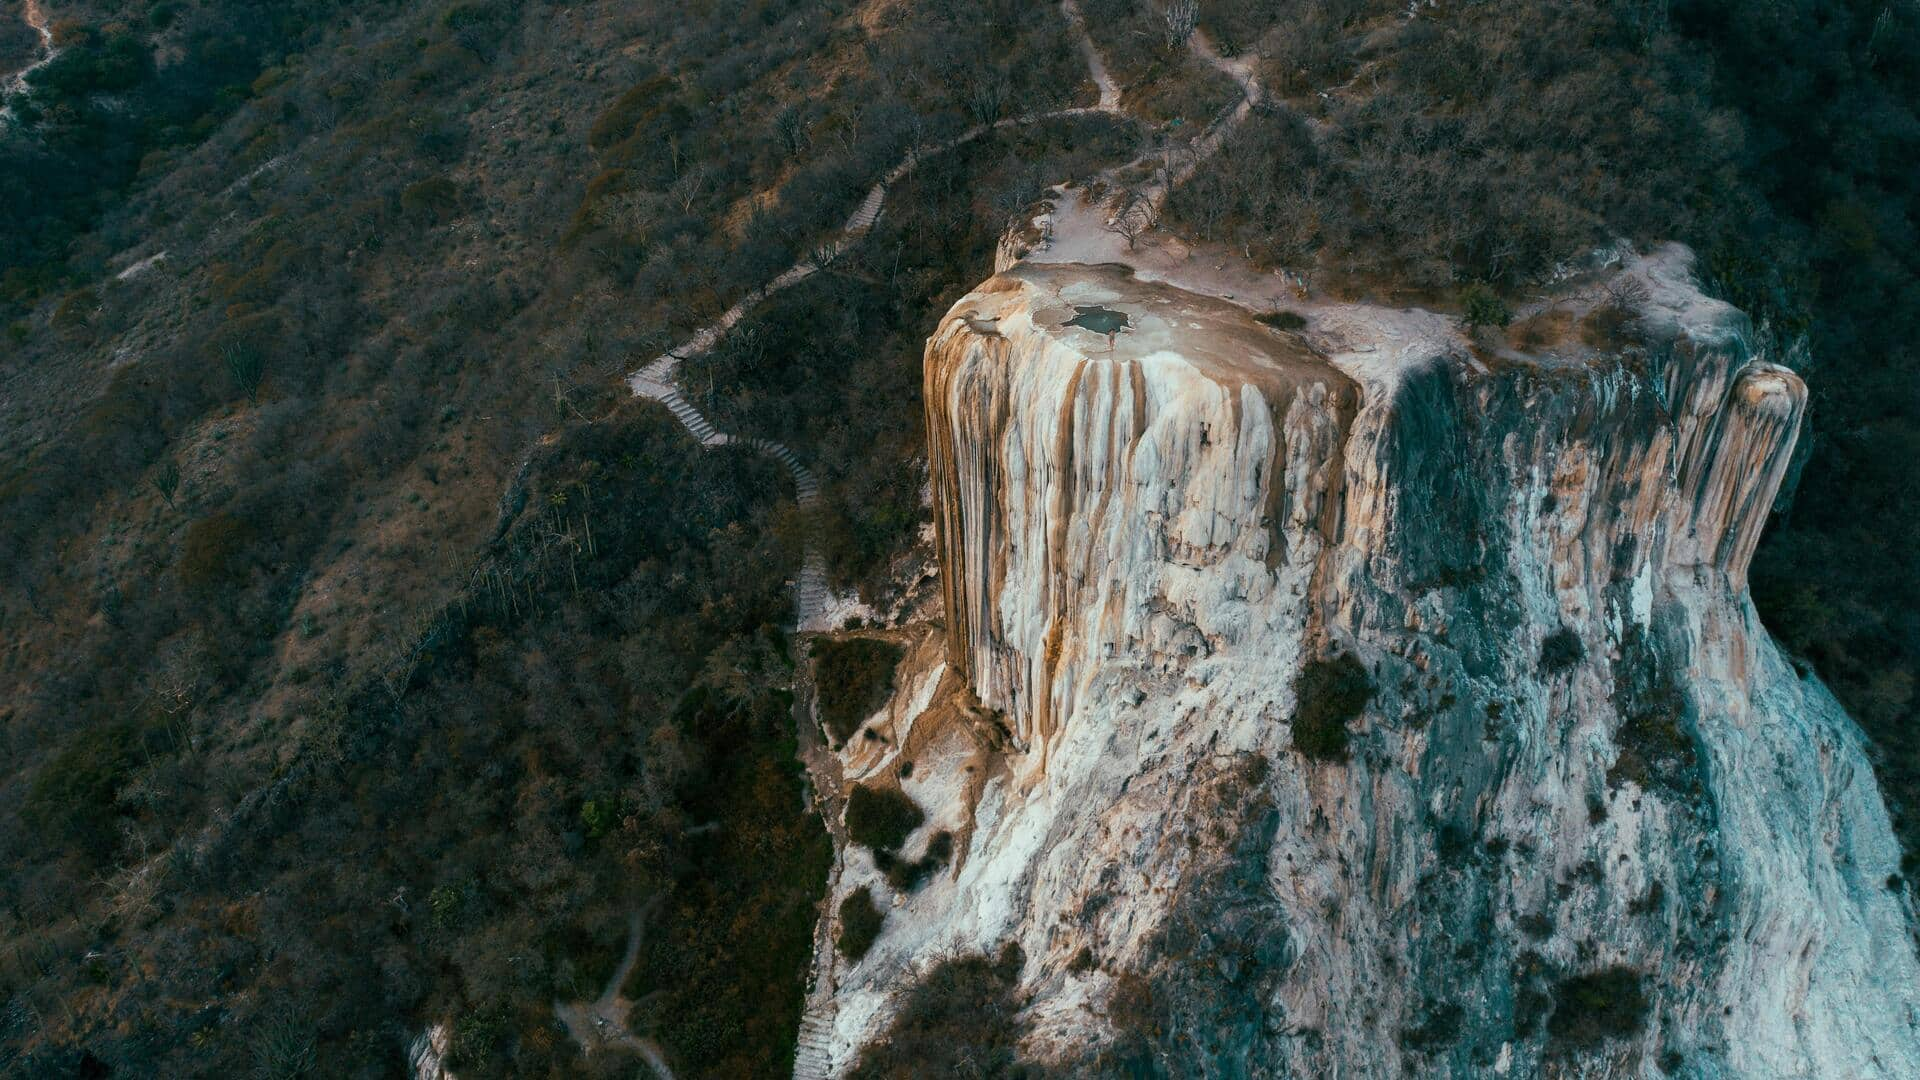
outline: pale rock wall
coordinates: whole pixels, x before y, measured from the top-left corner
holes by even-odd
[[[985,783],[957,871],[898,903],[874,952],[840,978],[840,1059],[885,1028],[901,986],[944,954],[1021,944],[1033,1055],[1077,1071],[1229,1076],[1660,1075],[1661,1063],[1696,1076],[1920,1076],[1920,971],[1902,898],[1884,886],[1899,856],[1858,732],[1817,681],[1794,672],[1759,625],[1744,589],[1746,566],[1794,446],[1806,393],[1791,371],[1749,359],[1738,313],[1698,296],[1678,258],[1635,263],[1651,288],[1650,347],[1617,355],[1533,360],[1472,349],[1436,315],[1326,307],[1299,337],[1269,331],[1231,304],[1135,279],[1123,267],[1013,265],[961,301],[927,345],[926,383],[935,511],[947,605],[948,661],[1015,735],[1002,772]],[[1377,688],[1344,762],[1311,762],[1290,749],[1295,677],[1308,658],[1345,650],[1361,659]],[[1643,972],[1651,1006],[1639,1034],[1574,1051],[1548,1035],[1557,980],[1618,964]],[[1094,303],[1128,312],[1134,326],[1115,340],[1061,324]],[[1565,671],[1542,668],[1541,643],[1564,627],[1585,655]],[[1083,947],[1098,959],[1093,971],[1067,970]]]

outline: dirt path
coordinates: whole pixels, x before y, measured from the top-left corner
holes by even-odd
[[[1094,202],[1088,202],[1083,191],[1055,190],[1058,195],[1040,233],[1045,239],[1034,254],[1043,262],[1134,263],[1135,243],[1122,240],[1128,230],[1138,237],[1156,228],[1170,194],[1218,152],[1232,134],[1264,100],[1264,90],[1258,79],[1255,57],[1223,57],[1204,30],[1196,29],[1189,36],[1186,44],[1193,55],[1232,80],[1240,89],[1240,99],[1185,146],[1166,146],[1101,173],[1103,194]],[[1145,184],[1130,184],[1121,177],[1144,170],[1158,178]],[[1135,227],[1130,230],[1114,228],[1115,221],[1130,218]],[[1114,195],[1132,189],[1133,197]]]
[[[1067,21],[1098,90],[1098,108],[1118,112],[1121,106],[1121,92],[1106,65],[1102,56],[1087,30],[1084,18],[1075,0],[1061,0],[1061,11]]]
[[[621,990],[637,961],[646,917],[655,905],[657,901],[629,915],[628,937],[625,953],[598,999],[591,1002],[554,1003],[555,1013],[585,1054],[610,1048],[624,1049],[639,1055],[661,1080],[673,1080],[674,1075],[660,1047],[651,1039],[633,1034],[627,1024],[633,1003],[622,995]]]
[[[1170,173],[1155,197],[1162,206],[1172,190],[1187,180],[1197,169],[1217,152],[1231,134],[1263,100],[1263,90],[1258,80],[1254,57],[1247,56],[1231,58],[1222,56],[1204,30],[1195,29],[1187,42],[1194,55],[1234,81],[1241,91],[1241,100],[1224,116],[1216,120],[1205,133],[1190,145],[1189,154],[1181,168]]]
[[[25,0],[23,17],[28,26],[36,31],[41,41],[41,56],[26,67],[8,77],[0,87],[0,97],[6,97],[25,89],[27,79],[35,71],[51,62],[58,54],[53,41],[49,17],[39,0]],[[11,120],[13,114],[10,105],[0,108],[0,120]]]
[[[945,141],[908,151],[901,161],[873,186],[830,241],[730,307],[726,312],[627,377],[632,394],[665,404],[680,423],[707,449],[741,440],[716,428],[674,384],[679,364],[708,353],[747,313],[770,297],[815,275],[866,236],[878,219],[889,191],[928,158],[957,148],[995,131],[1077,116],[1124,115],[1118,104],[1119,92],[1086,31],[1073,0],[1062,0],[1061,10],[1080,42],[1099,92],[1099,103],[1023,115],[975,126]],[[808,544],[797,589],[796,627],[803,632],[826,628],[820,624],[829,597],[825,582],[824,560],[815,545]],[[818,480],[788,447],[770,440],[746,439],[747,444],[780,460],[795,482],[798,503],[811,506],[818,494]]]
[[[703,447],[714,448],[740,441],[779,460],[795,482],[797,502],[809,508],[818,500],[818,479],[786,446],[766,439],[742,439],[717,429],[674,384],[679,364],[709,352],[747,313],[770,296],[810,278],[863,238],[879,218],[889,191],[928,158],[957,148],[994,131],[1076,116],[1124,116],[1119,88],[1089,34],[1076,0],[1061,0],[1060,10],[1084,58],[1099,95],[1096,104],[1039,112],[974,126],[949,139],[909,151],[897,165],[877,181],[829,242],[740,300],[715,320],[631,374],[627,381],[634,395],[661,402]],[[833,904],[847,842],[841,818],[844,781],[839,759],[830,751],[812,717],[813,690],[804,666],[795,707],[799,758],[806,770],[814,804],[832,837],[835,855],[825,900],[815,927],[808,996],[801,1022],[793,1074],[796,1080],[822,1080],[840,1071],[834,1028],[839,957],[833,938]],[[1238,106],[1199,141],[1207,147],[1182,173],[1168,173],[1168,188],[1185,178],[1253,108],[1259,97],[1250,62],[1222,59],[1203,35],[1196,34],[1192,46],[1198,55],[1235,78],[1246,92]],[[808,542],[797,587],[796,627],[801,633],[822,630],[827,599],[823,558],[816,543]],[[632,1040],[624,1025],[626,1003],[615,995],[622,975],[591,1009],[579,1002],[563,1018],[580,1039],[579,1024],[592,1023]]]
[[[696,330],[686,341],[664,352],[627,379],[635,395],[665,401],[664,393],[671,388],[673,377],[681,363],[705,354],[750,311],[770,297],[815,275],[863,238],[878,219],[890,189],[913,172],[925,160],[967,144],[991,132],[1065,118],[1099,115],[1125,115],[1115,106],[1097,105],[1065,108],[1007,118],[987,124],[976,125],[947,140],[910,150],[901,161],[871,188],[831,241],[778,275],[766,285],[747,294],[714,321]],[[682,421],[708,446],[723,445],[727,440],[707,426],[704,433],[681,415]]]

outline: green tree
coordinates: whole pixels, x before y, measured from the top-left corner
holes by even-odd
[[[1463,312],[1461,316],[1461,324],[1470,329],[1476,329],[1487,326],[1506,327],[1512,320],[1512,313],[1504,301],[1489,287],[1483,283],[1476,283],[1467,288],[1462,295]]]

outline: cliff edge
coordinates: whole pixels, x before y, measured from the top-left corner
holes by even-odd
[[[886,741],[850,749],[850,777],[896,783],[930,813],[906,851],[941,829],[961,838],[951,869],[916,891],[890,891],[865,852],[850,856],[841,891],[865,885],[894,905],[872,950],[838,979],[840,1059],[882,1034],[906,984],[948,955],[1019,945],[1025,1057],[1073,1072],[1191,1075],[1501,1075],[1900,1076],[1920,1074],[1919,981],[1908,913],[1888,883],[1900,856],[1856,728],[1816,679],[1794,669],[1766,635],[1745,592],[1745,570],[1792,454],[1807,396],[1794,373],[1750,356],[1743,316],[1695,291],[1680,248],[1604,268],[1645,296],[1633,341],[1599,349],[1570,336],[1524,353],[1471,338],[1435,313],[1325,303],[1274,316],[1121,265],[1018,262],[958,302],[927,345],[925,382],[947,665],[904,677]]]

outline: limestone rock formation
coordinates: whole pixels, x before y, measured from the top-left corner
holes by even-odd
[[[917,760],[900,785],[963,842],[952,871],[897,902],[873,951],[838,979],[840,1060],[883,1033],[903,985],[949,954],[1021,946],[1026,1056],[1077,1073],[1243,1076],[1918,1076],[1920,988],[1909,913],[1888,883],[1900,855],[1857,730],[1818,681],[1788,663],[1761,627],[1744,589],[1747,565],[1792,453],[1807,395],[1794,373],[1750,356],[1744,317],[1693,289],[1682,250],[1628,264],[1649,294],[1641,343],[1603,352],[1572,343],[1531,356],[1471,340],[1440,315],[1332,304],[1309,306],[1299,333],[1269,329],[1242,307],[1111,266],[1013,264],[961,300],[927,345],[925,380],[949,676],[977,698],[967,734],[903,728],[894,755]],[[1068,324],[1090,309],[1127,316],[1112,336]],[[840,884],[889,895],[860,853]]]

